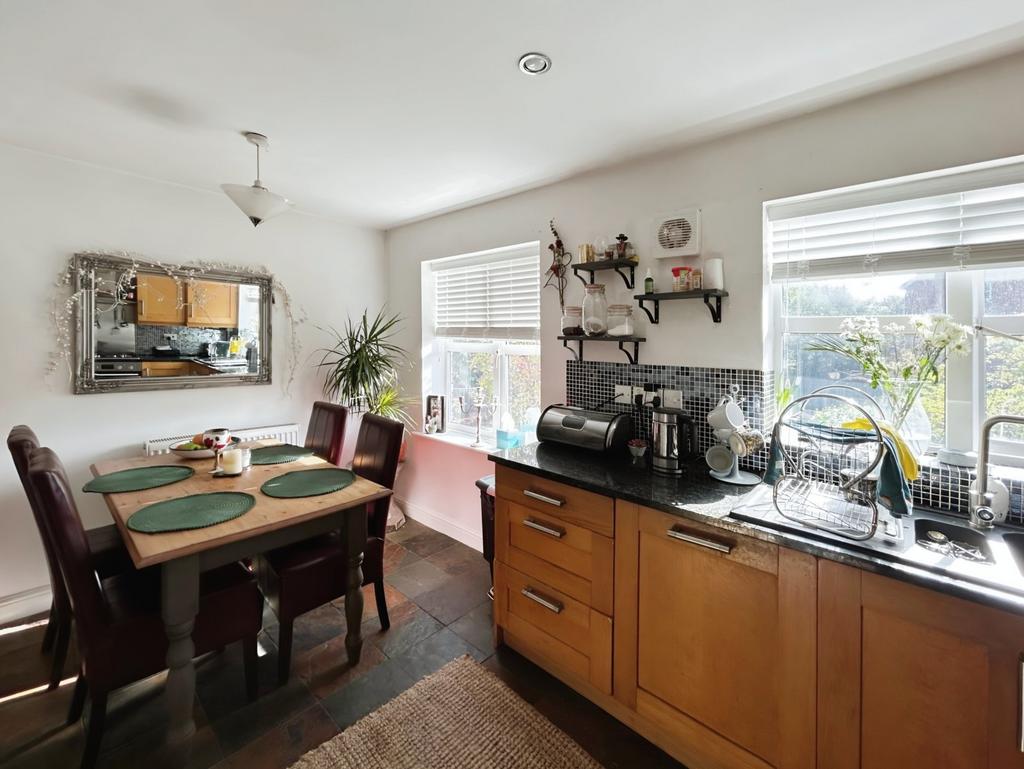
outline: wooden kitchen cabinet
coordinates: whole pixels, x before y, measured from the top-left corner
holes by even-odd
[[[620,665],[619,637],[632,635],[636,663],[623,674],[616,670],[616,682],[627,700],[635,698],[636,713],[676,737],[685,762],[696,767],[741,767],[809,769],[815,766],[816,621],[816,560],[811,556],[635,505],[636,535],[616,542],[630,551],[617,554],[616,577],[616,631],[616,666]],[[636,573],[634,597],[622,593],[618,574]],[[622,610],[627,602],[635,604],[635,621],[626,617]]]
[[[191,361],[143,361],[141,365],[142,367],[142,376],[147,377],[156,377],[187,376],[193,374]]]
[[[141,325],[156,325],[177,326],[186,325],[186,308],[184,304],[183,287],[173,278],[167,275],[159,275],[138,273],[137,278],[137,323]]]
[[[823,560],[819,562],[819,621],[820,643],[818,702],[819,718],[818,766],[830,769],[886,769],[911,766],[951,769],[1010,769],[1024,767],[1021,738],[1024,637],[1024,618],[836,563]]]
[[[185,325],[192,327],[227,328],[238,328],[238,284],[214,281],[197,280],[187,288],[187,314]]]

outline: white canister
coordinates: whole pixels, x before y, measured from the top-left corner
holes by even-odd
[[[720,257],[714,257],[704,260],[703,279],[703,288],[720,290],[724,289],[724,276],[723,259]]]

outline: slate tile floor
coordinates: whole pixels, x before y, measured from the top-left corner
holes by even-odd
[[[582,745],[605,767],[681,767],[674,760],[513,651],[492,647],[488,567],[479,553],[411,520],[388,540],[385,557],[391,630],[381,632],[371,587],[365,590],[362,660],[354,669],[345,662],[343,602],[336,602],[303,616],[295,624],[292,678],[284,688],[276,685],[276,618],[268,608],[260,638],[260,697],[253,703],[245,701],[240,648],[235,646],[197,661],[196,738],[191,767],[198,769],[281,769],[456,657],[470,654]],[[0,766],[21,769],[77,767],[83,742],[82,725],[63,726],[72,686],[0,702]],[[121,690],[112,698],[99,769],[146,766],[161,747],[165,723],[161,697],[164,673]],[[46,658],[38,652],[42,626],[16,633],[0,633],[0,698],[46,681]],[[65,675],[73,676],[76,662],[71,659]]]

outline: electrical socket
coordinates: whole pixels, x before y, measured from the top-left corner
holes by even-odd
[[[682,409],[682,391],[674,389],[661,389],[662,405],[668,408]]]
[[[661,392],[660,388],[657,388],[649,390],[645,388],[641,388],[643,395],[643,401],[644,405],[653,405],[654,398],[660,396]]]
[[[626,405],[631,405],[633,401],[633,388],[628,385],[615,385],[614,389],[614,393],[616,397],[612,403]]]

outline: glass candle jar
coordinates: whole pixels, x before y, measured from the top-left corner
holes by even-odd
[[[588,284],[585,288],[585,297],[582,307],[583,329],[585,334],[589,336],[601,336],[607,333],[608,323],[608,307],[605,295],[605,286],[601,284]]]
[[[634,328],[632,314],[632,306],[628,305],[614,304],[609,306],[608,311],[608,328],[607,333],[611,336],[632,336],[634,333]]]
[[[563,311],[561,322],[561,333],[565,336],[583,336],[582,315],[582,308],[579,306],[566,306]]]

